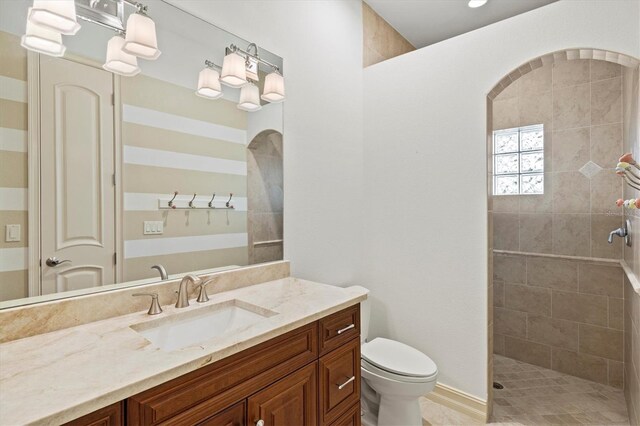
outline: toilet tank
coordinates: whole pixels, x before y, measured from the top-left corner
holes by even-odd
[[[361,328],[361,344],[366,342],[368,337],[370,316],[371,314],[371,303],[369,299],[365,299],[364,301],[360,302]]]

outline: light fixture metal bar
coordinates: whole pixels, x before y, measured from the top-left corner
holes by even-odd
[[[123,35],[127,34],[125,30],[115,26],[102,22],[89,18],[80,14],[77,14],[77,17],[83,20],[103,27],[111,30],[122,35]]]
[[[242,49],[233,44],[232,44],[226,49],[227,53],[232,52],[237,53],[241,53],[246,56],[250,57],[263,64],[270,67],[276,71],[280,73],[280,68],[276,65],[269,62],[263,59],[256,55],[254,55],[245,50]],[[257,46],[256,51],[257,53]]]

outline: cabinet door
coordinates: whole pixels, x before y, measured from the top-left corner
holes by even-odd
[[[289,426],[296,425],[317,426],[317,361],[316,361],[282,379],[250,397],[248,401],[248,425],[252,426],[257,424],[261,419],[265,426]]]
[[[199,423],[199,426],[244,426],[245,422],[245,402],[243,401],[215,415],[201,423]]]

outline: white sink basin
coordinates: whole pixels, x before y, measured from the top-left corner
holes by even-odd
[[[190,310],[184,313],[166,317],[138,324],[132,325],[131,328],[143,336],[153,344],[166,351],[171,351],[191,346],[195,346],[220,336],[236,333],[278,313],[273,311],[235,299],[230,301],[212,305],[205,308]]]

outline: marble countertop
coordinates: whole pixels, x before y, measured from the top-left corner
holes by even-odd
[[[193,300],[189,308],[177,309],[172,306],[164,306],[162,315],[150,316],[144,311],[0,344],[0,425],[46,424],[61,424],[116,402],[285,333],[366,299],[368,290],[358,286],[343,288],[292,278],[286,278],[216,294],[210,297],[210,302],[199,304]],[[162,316],[166,318],[234,299],[277,312],[274,316],[264,319],[253,325],[193,346],[169,352],[158,349],[129,326],[155,320]]]

